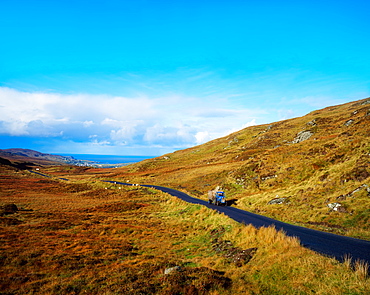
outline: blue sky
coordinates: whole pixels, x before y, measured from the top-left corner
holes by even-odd
[[[0,0],[0,148],[18,147],[53,153],[83,153],[129,155],[158,155],[200,144],[252,125],[268,123],[304,115],[313,110],[370,96],[370,18],[370,2],[365,0],[335,1],[302,0],[298,1],[218,1],[104,0],[53,0]]]

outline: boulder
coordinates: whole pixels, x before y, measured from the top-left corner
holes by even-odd
[[[299,143],[308,139],[313,135],[313,132],[308,130],[303,131],[299,132],[295,138],[292,143],[294,144]]]
[[[346,213],[347,211],[343,205],[337,202],[334,203],[330,203],[326,205],[332,210],[330,211],[335,211],[343,213]]]
[[[276,198],[273,199],[268,202],[269,205],[277,204],[281,204],[286,203],[287,199],[286,197],[279,197],[277,194]]]
[[[179,272],[183,270],[182,269],[180,266],[173,266],[175,267],[167,268],[165,269],[164,274],[165,274],[167,275],[175,272]]]
[[[347,121],[343,124],[348,127],[349,126],[355,121],[352,119],[351,119]]]
[[[312,126],[313,127],[317,125],[316,122],[316,121],[314,118],[312,121],[305,123],[309,126]]]
[[[349,197],[354,197],[354,193],[355,194],[363,190],[367,190],[366,191],[369,197],[370,195],[370,188],[367,184],[363,184],[352,191],[346,194],[338,196],[337,199],[338,200],[345,200]]]
[[[346,195],[346,196],[351,197],[356,193],[364,189],[366,189],[367,193],[370,194],[370,187],[366,184],[364,184],[362,185]]]
[[[273,178],[277,178],[277,175],[275,174],[273,175],[261,176],[261,180],[263,181],[268,180]]]

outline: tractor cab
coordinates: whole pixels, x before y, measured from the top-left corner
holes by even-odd
[[[217,191],[215,195],[215,204],[218,205],[226,205],[226,200],[225,195],[223,191]]]

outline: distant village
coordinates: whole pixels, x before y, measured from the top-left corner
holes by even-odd
[[[122,163],[104,164],[88,160],[82,160],[76,159],[70,156],[64,156],[64,161],[66,164],[83,167],[105,168],[116,168],[129,165],[131,163]]]

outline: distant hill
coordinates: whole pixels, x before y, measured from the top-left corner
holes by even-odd
[[[221,185],[229,198],[238,207],[286,221],[344,234],[370,238],[370,98],[357,101],[318,110],[301,117],[258,126],[252,126],[226,136],[201,145],[137,163],[124,168],[117,169],[112,176],[121,179],[127,179],[135,183],[157,184],[177,188],[197,197],[206,199],[207,191]]]
[[[70,156],[64,156],[48,154],[28,149],[16,148],[12,148],[10,149],[0,149],[0,157],[7,160],[11,162],[24,163],[28,163],[28,165],[32,164],[37,165],[56,165],[67,164],[74,165],[82,162],[77,160]]]

